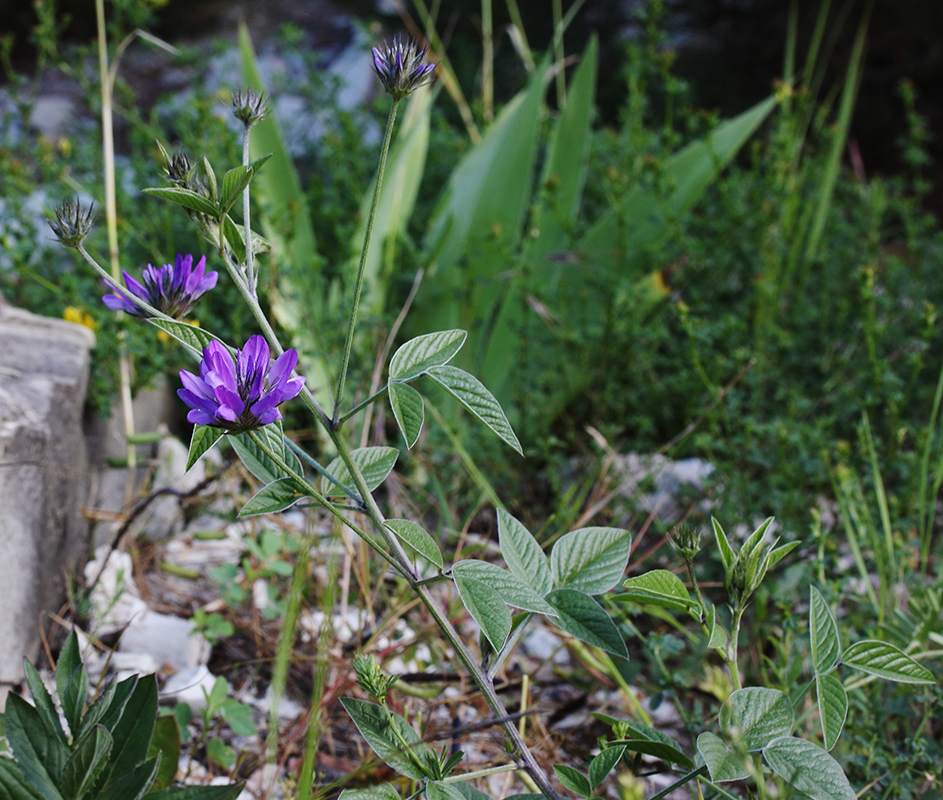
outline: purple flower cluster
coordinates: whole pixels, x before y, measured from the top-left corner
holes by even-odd
[[[419,87],[431,81],[434,77],[435,63],[424,63],[423,59],[427,48],[422,48],[412,39],[397,36],[391,43],[387,43],[381,48],[374,47],[372,50],[375,70],[386,91],[396,99],[402,99]]]
[[[168,264],[156,268],[149,264],[142,272],[142,283],[135,280],[127,271],[123,271],[125,284],[129,292],[168,316],[178,318],[185,316],[204,293],[216,286],[219,274],[215,271],[205,272],[205,256],[201,257],[194,267],[192,255],[184,256],[178,253],[174,265]],[[145,318],[151,316],[121,292],[105,295],[102,299],[106,306],[113,310],[121,310],[138,317]]]
[[[291,377],[297,361],[297,352],[289,348],[271,364],[269,346],[261,335],[253,335],[236,355],[235,361],[229,351],[217,341],[212,341],[204,348],[199,377],[181,369],[180,377],[184,387],[176,393],[191,408],[187,418],[191,423],[221,428],[231,433],[240,433],[270,424],[282,418],[278,405],[297,396],[305,382],[305,377]]]

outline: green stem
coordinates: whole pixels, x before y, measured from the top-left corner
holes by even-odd
[[[451,775],[446,777],[439,782],[443,783],[458,783],[502,773],[517,770],[521,768],[521,764],[513,763],[493,767],[457,775]]]
[[[741,689],[742,687],[737,659],[740,626],[744,609],[739,607],[734,607],[732,615],[731,632],[727,650],[727,655],[724,659],[728,667],[735,690]]]
[[[339,419],[337,423],[339,425],[353,416],[362,409],[387,392],[388,388],[386,384],[383,388],[377,391],[361,402],[342,416]]]
[[[339,408],[342,401],[354,333],[356,325],[363,283],[367,255],[379,199],[382,182],[396,116],[400,100],[394,99],[391,106],[382,147],[373,198],[368,218],[355,287],[353,303],[345,344],[342,366],[339,378],[332,417],[336,420]]]
[[[248,183],[243,189],[243,207],[245,252],[246,278],[248,285],[253,297],[257,299],[257,287],[258,279],[254,272],[253,255],[251,241],[250,212],[250,189]],[[242,147],[242,164],[247,167],[250,159],[250,125],[245,123],[244,127]]]

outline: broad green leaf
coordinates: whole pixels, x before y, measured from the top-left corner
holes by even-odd
[[[699,617],[700,604],[690,596],[682,581],[672,572],[665,570],[654,570],[637,577],[628,579],[623,584],[624,592],[617,595],[615,599],[627,599],[638,603],[664,607],[678,611],[695,611]]]
[[[557,617],[550,620],[560,629],[591,645],[623,658],[629,658],[625,643],[613,621],[599,603],[587,594],[570,588],[552,590],[546,597],[547,602],[557,610]]]
[[[485,636],[497,652],[501,650],[510,633],[512,621],[510,612],[504,600],[498,592],[489,585],[477,579],[464,577],[460,574],[453,574],[454,581],[464,605],[480,627]]]
[[[75,745],[71,755],[63,767],[60,783],[63,794],[68,798],[78,800],[91,788],[100,775],[112,748],[113,740],[107,730],[101,725],[96,725]]]
[[[398,348],[391,360],[389,367],[389,376],[391,380],[402,381],[410,380],[426,372],[433,367],[445,365],[456,355],[465,342],[467,335],[466,331],[456,329],[437,332],[416,337],[408,341]]]
[[[680,755],[682,759],[671,761],[685,766],[689,763],[693,764],[680,750],[678,743],[670,736],[652,726],[632,720],[619,718],[600,712],[593,712],[592,716],[614,727],[618,724],[629,733],[629,737],[624,740],[609,741],[609,744],[623,744],[636,743],[648,741],[654,744],[660,744]],[[667,759],[663,756],[658,756]]]
[[[68,687],[76,672],[83,668],[77,635],[74,630],[68,636],[57,661],[55,673],[56,689],[61,702],[67,691]]]
[[[476,789],[466,782],[461,782],[456,784],[452,784],[458,791],[463,796],[464,800],[491,800],[491,798],[486,794]],[[542,795],[538,795],[538,797],[542,799]],[[505,800],[509,800],[509,798],[505,798]]]
[[[625,746],[616,745],[604,749],[591,761],[588,772],[589,781],[593,789],[600,785],[615,767],[621,758],[625,751]]]
[[[646,754],[659,758],[670,764],[676,764],[685,769],[694,769],[694,762],[674,745],[649,738],[632,738],[610,741],[610,745],[622,747],[629,752]]]
[[[221,429],[203,425],[194,425],[186,467],[187,471],[221,438],[225,431]]]
[[[424,420],[424,406],[422,396],[413,388],[407,384],[391,381],[388,386],[388,394],[395,419],[404,437],[408,450],[415,444],[421,432]]]
[[[767,568],[771,568],[784,558],[795,549],[799,546],[800,542],[795,541],[773,548],[768,557],[768,563]]]
[[[223,231],[227,241],[237,261],[241,263],[245,261],[244,226],[238,226],[227,213],[223,220]],[[250,231],[252,246],[252,251],[254,255],[266,253],[272,249],[271,243],[254,231]]]
[[[426,800],[466,800],[465,795],[459,790],[458,785],[448,784],[438,781],[429,781],[426,785],[425,792]]]
[[[712,781],[717,783],[740,780],[744,780],[751,775],[747,765],[748,756],[744,753],[731,750],[721,738],[710,732],[704,732],[697,737],[697,749],[706,764]]]
[[[716,619],[716,606],[711,606],[708,615],[706,625],[708,632],[708,648],[713,649],[720,650],[726,646],[728,638],[725,630]]]
[[[601,527],[590,527],[576,530],[561,537],[554,545],[550,555],[550,561],[554,584],[558,588],[571,588],[593,595],[602,594],[617,585],[625,572],[631,548],[631,535],[625,530]]]
[[[113,778],[108,782],[103,790],[96,796],[95,800],[141,800],[148,792],[152,786],[157,774],[159,763],[159,758],[155,757],[128,769],[129,770],[112,771]],[[157,797],[156,792],[151,798]]]
[[[789,736],[773,739],[763,751],[763,756],[769,766],[779,775],[796,789],[815,800],[856,800],[857,795],[851,786],[841,767],[829,753],[811,742]]]
[[[143,189],[142,192],[178,203],[186,208],[206,215],[212,218],[218,218],[220,211],[217,205],[205,197],[191,190],[180,187],[157,187]]]
[[[148,318],[148,322],[176,339],[192,351],[198,358],[202,356],[202,351],[211,340],[219,341],[227,350],[232,351],[222,340],[202,328],[186,323],[174,320],[168,320],[156,318]]]
[[[181,744],[180,739],[180,728],[175,715],[164,715],[158,717],[155,723],[155,728],[148,748],[147,759],[153,758],[159,754],[161,758],[153,788],[159,790],[172,786],[178,770]]]
[[[243,191],[265,163],[273,155],[270,153],[266,155],[256,159],[247,165],[241,165],[229,170],[225,173],[220,191],[219,204],[224,213],[240,198]]]
[[[252,719],[252,710],[250,706],[233,699],[227,699],[220,705],[220,711],[233,733],[245,737],[252,737],[258,734],[257,728]]]
[[[281,467],[269,457],[265,450],[251,438],[250,433],[254,433],[264,444],[266,448],[277,455],[281,455],[282,460],[298,475],[304,474],[300,462],[295,454],[290,449],[284,438],[283,424],[281,420],[253,431],[227,437],[245,467],[263,484],[269,484],[285,476]]]
[[[6,800],[44,800],[43,796],[39,794],[27,783],[15,761],[9,758],[0,758],[0,796]]]
[[[133,689],[124,706],[120,717],[110,729],[114,743],[109,763],[110,767],[109,780],[114,782],[133,770],[145,759],[153,733],[157,716],[158,696],[156,679],[152,674],[140,678],[134,685]],[[129,795],[138,784],[129,778],[129,783],[121,785],[130,786]],[[138,779],[147,775],[145,771],[137,774]],[[153,768],[156,775],[157,766],[156,761]],[[104,724],[109,715],[102,720]]]
[[[344,789],[337,800],[401,800],[400,795],[396,788],[390,782],[362,788],[348,789]]]
[[[813,670],[816,675],[821,675],[830,671],[838,662],[841,656],[841,648],[837,626],[829,608],[821,594],[814,586],[810,586],[809,628],[810,632]]]
[[[733,692],[722,706],[719,718],[721,729],[726,739],[748,751],[756,751],[763,748],[774,738],[788,735],[792,729],[794,719],[793,708],[788,696],[782,691],[761,687],[748,687]]]
[[[934,679],[931,672],[894,645],[876,640],[866,640],[857,642],[846,649],[841,661],[845,666],[895,682],[917,684],[933,683]]]
[[[29,661],[24,659],[24,666],[27,683],[34,705],[48,730],[64,745],[68,744],[68,740],[59,720],[59,715],[51,696],[43,683],[42,678]],[[3,730],[0,726],[0,737],[3,737]]]
[[[341,698],[342,704],[367,742],[382,760],[402,775],[418,780],[424,780],[426,776],[400,742],[401,738],[420,761],[425,758],[426,749],[421,740],[406,720],[401,716],[376,704],[352,698]]]
[[[848,697],[843,685],[835,676],[826,674],[817,674],[816,679],[816,693],[826,751],[830,751],[834,746],[840,735],[846,719],[848,708]]]
[[[93,726],[100,723],[110,708],[116,697],[116,683],[110,680],[99,692],[99,696],[90,707],[87,708],[83,715],[77,738],[82,738],[90,731]]]
[[[769,517],[764,520],[745,542],[741,548],[741,554],[745,557],[751,556],[761,545],[768,529],[773,521],[773,517]]]
[[[499,403],[477,378],[458,368],[449,366],[438,366],[429,368],[426,374],[456,399],[477,418],[520,454],[524,455],[521,445]]]
[[[386,478],[395,465],[399,452],[396,448],[386,447],[367,447],[355,449],[351,453],[352,460],[359,468],[370,491],[378,487]],[[329,464],[327,471],[336,478],[338,482],[356,491],[353,477],[342,459],[338,457]],[[328,496],[337,496],[339,492],[338,488],[326,478],[321,478],[321,485],[323,493]]]
[[[556,773],[558,779],[563,786],[573,792],[583,797],[588,798],[592,796],[592,787],[588,778],[576,769],[566,765],[553,765],[554,772]]]
[[[735,555],[730,545],[726,535],[720,524],[716,519],[712,517],[711,521],[723,565],[725,572],[729,570],[735,559]]]
[[[528,611],[556,617],[556,610],[526,583],[515,575],[491,563],[475,560],[462,560],[453,564],[452,573],[463,578],[471,578],[487,584],[497,592],[505,603],[511,606]]]
[[[539,594],[544,595],[553,588],[553,578],[549,560],[539,544],[525,526],[503,509],[499,508],[497,512],[499,536],[499,543],[502,555],[510,570]]]
[[[57,786],[57,780],[68,757],[66,747],[46,728],[38,711],[21,697],[12,694],[8,696],[5,710],[6,738],[16,758],[19,767],[26,781],[46,800],[72,800],[62,796]]]
[[[147,800],[236,800],[242,793],[245,784],[239,783],[226,786],[194,786],[172,787],[147,794]]]
[[[414,551],[440,569],[444,564],[440,548],[433,537],[419,525],[411,521],[402,519],[390,519],[383,524]]]
[[[290,507],[308,494],[302,491],[297,480],[290,477],[284,477],[276,480],[260,489],[243,507],[239,512],[238,516],[243,517],[262,514],[270,514],[282,511]]]

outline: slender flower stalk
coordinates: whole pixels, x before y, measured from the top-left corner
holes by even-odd
[[[244,93],[238,90],[233,96],[232,103],[233,115],[243,123],[242,152],[242,166],[248,166],[250,162],[250,129],[267,115],[267,99],[264,94],[249,89]],[[250,211],[250,190],[248,184],[243,191],[243,208],[246,280],[252,295],[257,296],[258,277],[255,273],[251,240]]]
[[[170,317],[177,319],[186,316],[200,297],[207,291],[215,287],[219,278],[216,271],[205,272],[205,256],[201,257],[194,267],[192,255],[177,254],[175,263],[156,268],[149,264],[143,271],[140,283],[127,272],[123,271],[125,285],[130,293]],[[102,299],[105,305],[112,310],[121,310],[131,315],[145,319],[151,316],[150,312],[136,304],[116,286],[108,282],[118,293],[105,295]]]

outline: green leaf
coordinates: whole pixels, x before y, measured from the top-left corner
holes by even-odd
[[[464,577],[453,572],[454,581],[464,605],[475,620],[488,640],[497,652],[501,650],[510,633],[512,621],[511,614],[504,600],[498,592],[489,585],[477,579]]]
[[[750,557],[761,545],[768,529],[773,521],[773,517],[767,517],[748,538],[741,548],[741,554],[745,557]]]
[[[430,367],[425,373],[444,389],[505,442],[523,456],[523,450],[499,403],[477,378],[458,368],[449,366]]]
[[[454,564],[452,569],[453,575],[478,580],[493,588],[507,605],[528,611],[556,617],[556,612],[543,597],[517,576],[493,564],[477,560],[462,560]]]
[[[499,508],[497,512],[500,550],[510,570],[539,594],[546,595],[553,587],[553,578],[549,560],[539,544],[525,526],[503,509]]]
[[[362,788],[348,789],[344,789],[337,800],[401,800],[400,795],[396,788],[390,782]]]
[[[456,329],[422,335],[409,340],[397,349],[389,365],[389,376],[391,380],[408,381],[423,374],[433,367],[442,366],[448,363],[462,347],[467,337],[466,331]]]
[[[598,602],[588,595],[575,589],[565,588],[555,590],[547,594],[546,601],[557,610],[557,618],[550,618],[553,623],[566,632],[591,645],[623,658],[628,658],[628,652],[624,641],[612,620]]]
[[[458,786],[430,780],[426,785],[425,792],[426,800],[466,800],[465,795],[459,790]]]
[[[414,551],[442,570],[444,564],[442,555],[438,545],[433,537],[419,525],[409,520],[390,519],[385,521],[384,525]]]
[[[404,437],[408,450],[415,444],[421,432],[424,420],[424,406],[422,396],[413,388],[407,384],[391,381],[388,386],[388,394],[395,419]]]
[[[252,719],[252,710],[250,706],[233,699],[222,702],[220,710],[222,715],[228,723],[231,730],[237,735],[245,737],[253,737],[259,733]]]
[[[799,546],[800,542],[794,541],[775,548],[771,551],[768,557],[767,569],[771,568],[784,558],[795,549]]]
[[[829,753],[811,742],[789,736],[785,736],[770,741],[763,752],[763,756],[769,766],[779,775],[796,789],[815,800],[856,800],[857,795],[851,786],[841,767]]]
[[[351,453],[352,460],[359,468],[370,492],[382,484],[396,463],[399,453],[396,448],[386,447],[368,447],[355,449]],[[338,482],[355,490],[353,477],[341,458],[336,458],[329,464],[327,471],[336,478]],[[321,482],[322,491],[327,496],[337,496],[339,492],[338,488],[327,479],[322,477]],[[360,496],[355,493],[354,497]]]
[[[160,754],[160,762],[153,786],[155,790],[166,788],[172,785],[176,776],[180,755],[180,730],[176,717],[171,714],[157,717],[153,734],[148,748],[147,759],[153,758]]]
[[[625,751],[625,747],[617,745],[603,749],[598,755],[594,757],[590,764],[588,772],[589,781],[593,789],[599,786],[605,779],[618,763]]]
[[[116,696],[116,685],[114,681],[111,681],[101,689],[98,697],[92,705],[86,709],[81,722],[80,729],[76,738],[80,739],[84,737],[95,725],[100,723],[110,708]]]
[[[76,672],[83,667],[79,647],[77,634],[73,630],[69,635],[60,653],[55,672],[56,688],[61,702],[63,697],[66,693],[69,684]]]
[[[557,588],[567,587],[593,595],[602,594],[617,585],[622,578],[627,564],[631,547],[631,537],[628,532],[620,529],[600,527],[590,527],[576,530],[560,538],[551,551],[550,560],[554,583]]]
[[[72,753],[63,768],[60,783],[64,795],[72,800],[80,800],[93,785],[103,770],[113,745],[113,741],[107,730],[102,725],[95,725],[84,738],[75,745]]]
[[[194,425],[192,436],[187,459],[186,470],[190,469],[202,456],[206,452],[221,438],[225,431],[221,429],[203,425]]]
[[[109,780],[114,781],[131,772],[146,758],[156,721],[158,701],[158,695],[155,675],[148,675],[140,678],[136,683],[122,710],[120,717],[110,730],[115,744],[109,761],[110,767]],[[133,788],[138,785],[132,780],[128,785]],[[157,766],[155,762],[154,767],[155,775]],[[143,771],[138,777],[144,776]]]
[[[220,193],[219,205],[224,214],[234,204],[259,170],[272,155],[270,153],[253,161],[247,165],[241,165],[227,171],[224,176]]]
[[[146,761],[127,771],[113,771],[113,778],[98,795],[94,800],[139,800],[147,794],[156,778],[160,759],[155,757]]]
[[[264,450],[251,439],[248,432],[236,435],[229,435],[229,440],[245,467],[263,484],[269,484],[285,476],[282,469],[270,458]],[[297,456],[292,452],[284,438],[283,424],[280,420],[252,432],[264,442],[267,448],[276,454],[280,453],[283,460],[296,474],[302,475],[303,471]]]
[[[231,770],[235,765],[237,758],[235,749],[220,738],[212,738],[207,742],[206,749],[206,755],[210,761],[226,770]]]
[[[730,568],[735,559],[735,555],[723,530],[720,524],[716,519],[712,517],[711,521],[724,569],[726,573]]]
[[[830,751],[834,746],[840,735],[846,719],[848,708],[848,697],[843,685],[834,675],[818,674],[816,678],[816,693],[826,751]]]
[[[212,218],[218,218],[220,211],[217,205],[205,197],[191,190],[180,187],[158,187],[142,189],[143,193],[169,200],[196,212],[204,214]]]
[[[455,784],[453,784],[455,789],[463,796],[464,800],[491,800],[491,798],[486,794],[474,788],[469,783],[462,782]],[[542,795],[537,796],[543,800]],[[509,800],[509,798],[505,798],[505,800]]]
[[[649,738],[632,738],[610,741],[609,745],[618,745],[630,752],[646,754],[659,758],[670,764],[676,764],[687,770],[694,769],[694,762],[678,749],[676,745]]]
[[[851,645],[844,653],[841,663],[848,667],[889,680],[902,683],[919,684],[935,683],[932,673],[894,645],[876,640],[864,640]]]
[[[699,617],[700,604],[690,596],[682,581],[674,574],[666,570],[654,570],[640,576],[628,579],[622,584],[626,591],[618,595],[613,599],[627,599],[637,603],[659,606],[678,611],[696,611]]]
[[[7,699],[5,712],[6,736],[24,778],[46,800],[72,800],[63,798],[57,786],[58,778],[68,757],[68,752],[63,744],[46,728],[38,711],[21,697],[10,694]]]
[[[794,719],[793,708],[788,696],[782,691],[761,687],[748,687],[733,692],[721,708],[719,719],[722,732],[727,740],[740,746],[746,751],[756,751],[763,748],[774,738],[788,735],[792,729]]]
[[[77,736],[81,723],[82,713],[88,698],[88,676],[80,661],[80,666],[73,672],[64,690],[59,692],[60,703],[67,723],[71,732]]]
[[[420,738],[404,718],[397,714],[376,704],[352,698],[342,698],[341,702],[364,738],[383,761],[402,775],[418,780],[423,780],[427,777],[424,772],[403,748],[400,738],[406,743],[418,759],[424,759],[427,751]],[[395,733],[392,725],[396,726]]]
[[[54,703],[39,674],[28,660],[24,659],[24,666],[27,683],[35,707],[47,729],[64,745],[68,745],[68,740],[59,720],[59,715]],[[3,729],[0,725],[0,736],[3,736]]]
[[[704,732],[697,737],[697,749],[706,764],[712,781],[716,783],[740,780],[744,780],[751,775],[747,765],[748,756],[730,749],[721,738],[710,732]]]
[[[223,219],[223,229],[225,237],[236,260],[241,263],[245,262],[244,226],[238,226],[227,213]],[[273,245],[255,231],[250,231],[252,246],[252,252],[256,255],[270,251]]]
[[[226,786],[194,786],[172,787],[147,794],[147,800],[236,800],[241,794],[245,784],[239,783]]]
[[[290,507],[307,495],[307,492],[299,491],[299,484],[297,480],[289,477],[276,480],[260,489],[243,507],[237,516],[244,517],[255,515],[277,513]]]
[[[232,354],[232,350],[222,340],[205,330],[197,326],[174,320],[167,320],[159,318],[150,318],[146,320],[152,325],[162,330],[191,350],[198,358],[202,356],[202,351],[210,341],[218,341]]]
[[[576,769],[572,767],[564,765],[553,765],[553,769],[562,785],[571,791],[583,797],[588,798],[592,797],[592,787],[588,778]]]
[[[15,761],[9,758],[0,758],[0,796],[6,800],[43,800],[43,795],[38,794],[26,781]]]
[[[813,670],[816,675],[824,674],[830,671],[838,662],[841,656],[841,648],[837,626],[829,608],[821,594],[814,586],[810,586],[809,628],[810,632]]]
[[[716,615],[716,607],[711,605],[708,615],[706,625],[708,632],[708,648],[712,649],[721,650],[726,646],[727,640],[727,634],[723,627],[717,622]]]

